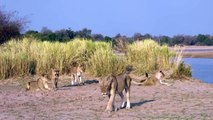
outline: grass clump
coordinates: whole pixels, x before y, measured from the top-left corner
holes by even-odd
[[[88,71],[90,74],[91,75],[100,77],[105,76],[111,74],[118,74],[122,72],[123,71],[126,64],[126,62],[124,56],[123,57],[119,57],[114,54],[112,50],[112,44],[110,43],[100,42],[96,42],[96,49],[89,59],[88,62]]]
[[[170,76],[173,78],[179,78],[180,79],[188,77],[192,77],[191,68],[189,65],[185,65],[183,61],[176,67],[178,68],[175,68],[172,75]]]
[[[162,46],[161,46],[156,42],[150,39],[147,39],[143,41],[138,41],[128,45],[127,55],[128,61],[128,63],[132,65],[136,68],[135,73],[139,75],[142,74],[144,74],[146,72],[153,72],[157,70],[169,69],[171,66],[171,59],[174,55],[172,53],[166,45]]]
[[[171,78],[181,79],[184,78],[192,77],[191,68],[189,65],[185,65],[184,62],[183,60],[182,62],[183,51],[185,49],[180,47],[180,46],[176,46],[174,47],[174,51],[175,57],[173,59],[172,64],[172,68],[173,72],[171,76]]]

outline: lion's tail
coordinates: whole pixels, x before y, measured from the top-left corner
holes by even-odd
[[[132,83],[138,85],[144,85],[146,83],[147,79],[143,80],[142,80],[139,82],[132,80]]]

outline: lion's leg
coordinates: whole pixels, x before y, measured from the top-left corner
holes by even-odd
[[[73,82],[77,83],[78,78],[77,75],[77,73],[74,78],[75,81]]]
[[[160,78],[159,82],[160,80],[160,84],[166,85],[169,86],[171,85],[168,83],[163,82]]]
[[[44,84],[44,88],[48,90],[50,90],[50,89],[47,84]]]
[[[121,93],[123,92],[119,93],[119,97],[120,96],[122,101],[121,102],[120,108],[124,108],[125,104],[125,101],[123,93]]]
[[[107,106],[106,111],[114,111],[112,110],[116,108],[113,107],[115,107],[114,103],[115,97],[115,89],[111,89],[110,92],[110,96]],[[113,83],[112,85],[114,85]],[[113,87],[112,86],[112,88],[113,88]]]
[[[55,78],[55,87],[57,90],[58,86],[58,79]]]
[[[71,80],[71,85],[75,85],[76,78],[74,74],[73,73]]]
[[[82,76],[79,76],[80,81],[81,82],[79,83],[84,85],[84,80],[83,82]]]
[[[82,79],[81,74],[79,71],[77,74],[78,82],[78,84],[81,84],[82,83]]]
[[[127,88],[126,90],[126,94],[127,102],[126,109],[130,109],[131,108],[130,101],[130,88]]]

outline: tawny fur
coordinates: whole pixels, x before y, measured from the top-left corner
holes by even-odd
[[[106,111],[112,111],[117,110],[117,109],[114,104],[114,101],[116,93],[118,93],[122,100],[121,103],[120,108],[124,108],[125,106],[125,101],[124,97],[123,92],[125,89],[126,97],[126,103],[127,101],[126,107],[127,109],[131,108],[130,99],[130,92],[131,82],[133,81],[129,75],[129,74],[132,70],[128,68],[127,68],[125,72],[121,74],[116,76],[112,75],[110,75],[100,80],[100,88],[103,96],[104,95],[108,95],[109,99],[106,109]],[[137,83],[137,82],[135,80],[134,82]],[[144,84],[142,83],[138,83],[139,84]]]
[[[71,72],[71,85],[80,85],[84,84],[84,82],[82,78],[84,70],[83,66],[78,64],[76,65],[71,67],[70,74]]]
[[[52,69],[52,73],[51,78],[54,89],[58,89],[59,75],[59,70],[57,69]]]
[[[146,81],[142,81],[144,82],[144,85],[156,85],[158,83],[169,86],[170,84],[163,82],[163,77],[164,79],[165,75],[162,71],[160,71],[158,72],[153,75],[149,77],[148,73],[146,73],[146,78],[147,76]]]
[[[50,90],[49,86],[48,85],[48,80],[46,76],[42,75],[43,76],[39,78],[35,81],[33,81],[27,82],[26,86],[26,90],[37,90],[35,91],[42,90]]]

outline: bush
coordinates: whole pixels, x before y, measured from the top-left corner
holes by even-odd
[[[178,67],[174,69],[173,74],[170,76],[173,78],[181,78],[179,79],[187,77],[192,77],[191,68],[189,65],[185,65],[183,61],[178,65]]]

